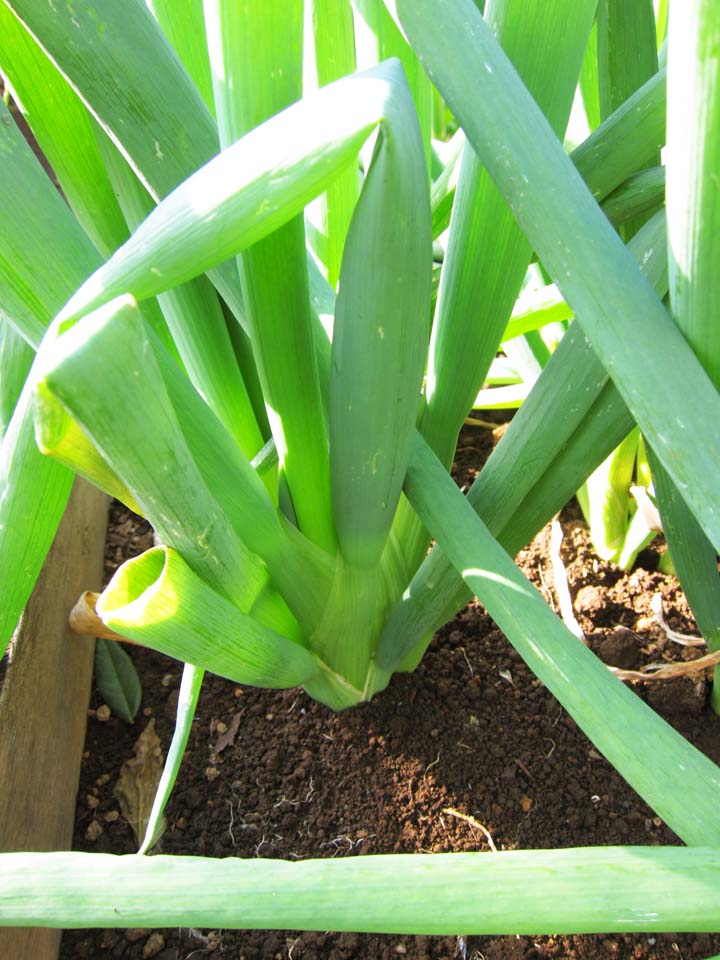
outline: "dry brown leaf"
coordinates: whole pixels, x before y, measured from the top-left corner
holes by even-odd
[[[133,644],[135,642],[112,631],[105,625],[96,612],[96,605],[100,594],[86,590],[79,598],[72,609],[69,616],[69,625],[76,634]]]
[[[233,745],[239,729],[240,720],[244,711],[240,710],[234,714],[229,727],[220,735],[212,748],[212,752],[217,755],[229,746]]]
[[[118,781],[113,792],[119,803],[123,816],[131,826],[137,838],[138,846],[142,843],[157,788],[162,773],[164,760],[160,741],[155,731],[155,722],[153,718],[141,733],[133,748],[134,756],[123,763]]]
[[[715,666],[720,662],[720,650],[691,661],[674,662],[663,664],[649,664],[640,671],[628,670],[612,667],[608,668],[620,679],[625,680],[654,681],[671,679],[682,676],[691,676]]]

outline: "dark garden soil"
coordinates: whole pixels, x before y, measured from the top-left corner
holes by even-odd
[[[206,680],[184,764],[168,810],[168,828],[156,850],[162,853],[295,859],[383,853],[490,850],[482,824],[498,849],[565,847],[585,845],[678,843],[677,838],[609,766],[525,665],[476,602],[440,631],[413,675],[400,675],[370,704],[336,715],[296,690],[273,692],[244,688],[212,676]],[[720,952],[720,936],[633,935],[482,938],[172,929],[157,931],[71,931],[64,935],[61,957],[181,960],[221,957],[231,960],[357,960],[453,958],[597,958],[691,960]],[[578,515],[570,506],[560,518],[565,536],[563,551],[577,616],[592,648],[606,661],[627,669],[663,659],[690,659],[701,652],[669,644],[649,608],[653,592],[662,593],[666,619],[677,631],[694,632],[687,605],[674,580],[656,572],[657,549],[647,550],[629,576],[595,558]],[[90,717],[76,821],[76,849],[129,854],[137,848],[112,792],[123,764],[144,727],[153,719],[165,751],[171,739],[180,673],[179,664],[144,650],[132,651],[143,680],[144,704],[133,727],[106,715],[96,695]],[[720,763],[720,719],[708,710],[706,681],[683,678],[634,686],[636,691],[714,761]],[[108,574],[121,561],[151,545],[152,533],[121,507],[114,506],[108,548]],[[546,529],[519,558],[524,571],[556,606]],[[470,481],[490,442],[490,431],[465,429],[461,440],[457,475],[461,485]]]

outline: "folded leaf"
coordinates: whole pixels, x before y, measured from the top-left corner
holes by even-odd
[[[241,541],[227,515],[209,489],[186,441],[183,428],[190,429],[193,423],[190,411],[175,411],[156,365],[139,312],[130,298],[124,298],[87,317],[58,338],[52,349],[47,349],[38,383],[38,393],[50,392],[59,401],[91,439],[108,465],[124,482],[146,516],[166,543],[181,551],[193,568],[214,586],[248,610],[268,576],[261,562]],[[118,401],[130,382],[132,386],[131,402],[125,405],[122,418],[118,418]],[[190,387],[198,405],[197,412],[213,416]],[[44,406],[38,405],[38,429],[42,437]],[[248,471],[264,495],[264,489],[248,465]],[[223,469],[219,458],[213,466]]]
[[[175,658],[241,683],[273,688],[285,688],[299,685],[319,671],[311,652],[258,623],[213,590],[190,569],[177,552],[166,547],[157,547],[126,563],[119,569],[97,602],[97,612],[105,624],[118,633]]]
[[[329,421],[333,510],[341,548],[349,563],[368,568],[375,564],[383,551],[396,510],[420,400],[428,337],[432,258],[431,219],[426,169],[421,136],[414,114],[409,91],[398,81],[392,110],[382,123],[375,150],[350,227],[341,267],[339,292],[336,301],[331,370]]]
[[[385,113],[387,101],[392,100],[398,67],[385,64],[374,69],[333,83],[254,129],[191,176],[156,208],[121,249],[78,291],[63,311],[63,318],[74,317],[127,292],[140,300],[196,276],[248,247],[294,217],[314,197],[321,193],[341,170],[357,157],[357,152]]]

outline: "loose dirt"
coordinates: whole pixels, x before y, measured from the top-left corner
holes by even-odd
[[[416,672],[399,676],[371,703],[337,715],[295,690],[270,693],[207,677],[182,770],[169,807],[167,830],[156,851],[172,854],[300,859],[396,852],[490,851],[489,835],[498,850],[589,845],[678,843],[674,835],[601,756],[521,660],[477,602],[471,604],[438,633]],[[568,958],[639,960],[692,960],[720,952],[720,936],[622,935],[481,938],[176,929],[156,931],[72,931],[63,935],[62,959],[89,958],[184,960],[218,957],[239,960],[383,960],[405,956],[414,960]],[[664,658],[691,659],[705,651],[669,645],[649,606],[653,593],[662,594],[666,620],[675,629],[692,633],[696,629],[675,579],[657,572],[658,548],[647,549],[630,575],[596,559],[576,508],[568,507],[560,517],[565,537],[562,549],[577,617],[592,649],[607,662],[627,669]],[[128,854],[136,849],[131,828],[120,815],[112,790],[139,734],[152,718],[165,750],[171,739],[181,670],[178,664],[145,650],[131,651],[143,680],[144,703],[133,727],[91,711],[75,829],[75,849]],[[720,763],[720,719],[708,709],[706,680],[682,678],[632,688],[713,760]],[[152,531],[116,505],[108,545],[108,576],[117,563],[152,545]],[[522,568],[555,607],[547,528],[518,558]],[[464,430],[455,473],[460,484],[469,483],[491,440],[489,431]]]

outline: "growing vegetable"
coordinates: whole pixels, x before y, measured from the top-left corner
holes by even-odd
[[[262,687],[298,687],[336,711],[378,695],[395,671],[413,669],[437,628],[474,592],[529,665],[610,761],[692,850],[645,848],[440,858],[405,857],[288,865],[46,854],[0,854],[0,924],[209,924],[431,932],[654,929],[715,930],[720,926],[718,870],[720,771],[628,690],[557,620],[511,558],[636,426],[642,431],[673,528],[704,548],[697,578],[672,544],[678,571],[695,586],[709,648],[717,649],[715,552],[720,546],[718,467],[720,404],[709,336],[720,199],[712,171],[720,133],[701,105],[719,94],[715,55],[720,29],[713,0],[692,0],[670,22],[667,196],[682,198],[656,213],[631,236],[620,236],[597,202],[611,196],[627,214],[633,176],[654,169],[664,137],[664,70],[607,108],[605,119],[570,159],[561,142],[587,51],[596,5],[592,0],[495,0],[481,13],[471,0],[372,0],[304,5],[298,0],[243,5],[217,0],[185,5],[128,3],[7,0],[0,7],[0,69],[59,179],[61,199],[5,111],[0,127],[6,200],[1,206],[0,305],[4,326],[36,352],[1,446],[2,644],[9,639],[55,532],[75,471],[148,517],[162,544],[122,566],[96,604],[104,627],[184,661],[183,712],[143,850],[147,850],[174,780],[204,670]],[[466,499],[447,475],[459,430],[487,375],[509,323],[526,323],[516,301],[534,256],[574,318]],[[465,135],[455,190],[430,136],[441,96]],[[674,125],[673,98],[683,76],[695,78],[691,133]],[[550,871],[558,909],[535,894],[537,871]],[[303,86],[304,13],[316,61]],[[691,145],[698,162],[686,184]],[[664,306],[669,264],[671,312]]]

